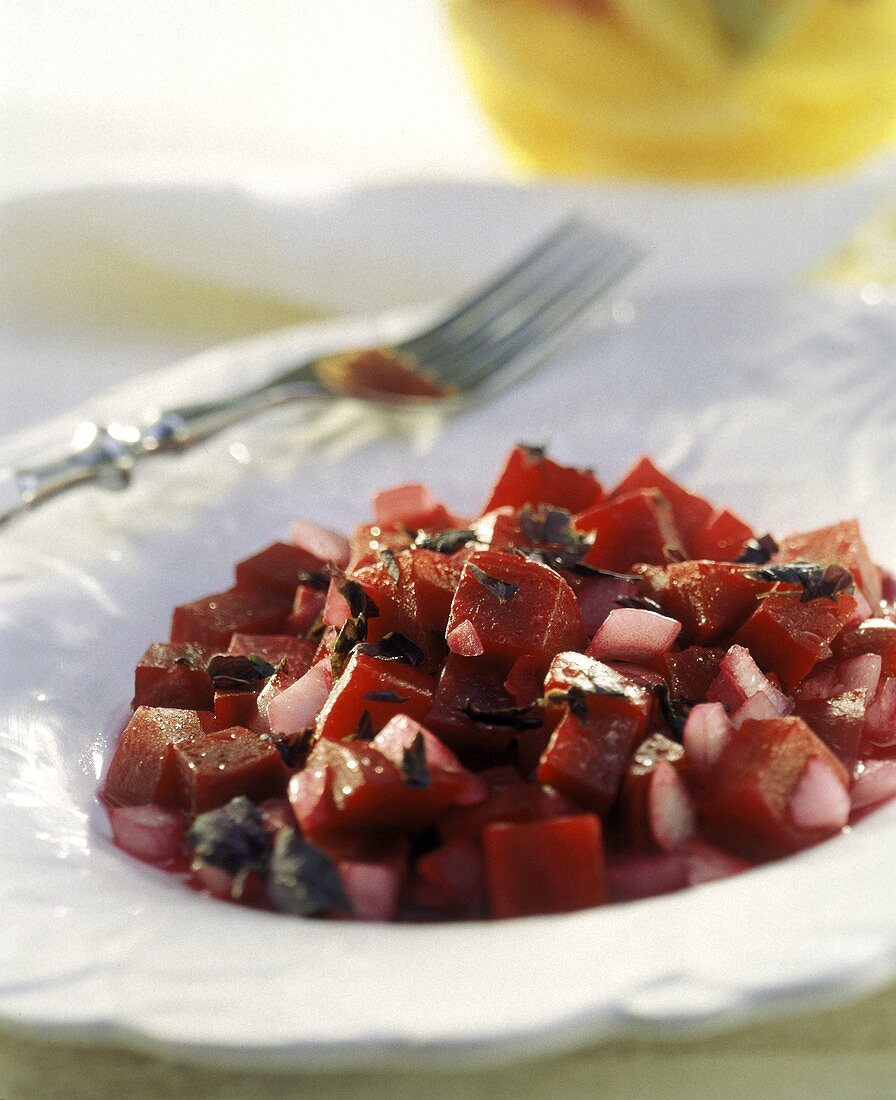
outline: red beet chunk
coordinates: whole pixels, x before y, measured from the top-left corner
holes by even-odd
[[[506,672],[503,665],[496,664],[487,657],[464,657],[449,652],[425,722],[470,766],[485,766],[517,760],[523,768],[534,767],[548,739],[542,726],[543,712],[534,708],[519,717],[531,718],[534,724],[530,729],[528,720],[520,726],[510,720],[520,705],[505,685]]]
[[[888,619],[874,618],[867,619],[857,627],[843,632],[836,639],[833,647],[838,658],[845,659],[870,653],[880,655],[882,659],[882,675],[896,675],[896,623]]]
[[[664,654],[661,661],[665,677],[672,699],[683,699],[694,704],[705,700],[708,689],[719,673],[719,666],[726,653],[725,649],[720,647],[710,648],[698,646],[692,646],[683,650]]]
[[[375,521],[382,527],[399,526],[409,530],[427,529],[437,531],[456,527],[458,520],[431,493],[427,487],[418,483],[407,483],[380,492],[375,495],[373,502]]]
[[[451,807],[438,822],[439,833],[445,840],[455,837],[478,837],[487,825],[497,822],[516,822],[538,820],[564,816],[572,816],[583,810],[554,789],[524,780],[515,767],[500,767],[477,773],[487,786],[488,796],[478,804]]]
[[[623,478],[613,491],[611,499],[639,490],[657,490],[668,502],[671,507],[676,528],[684,541],[685,548],[690,550],[698,534],[708,522],[713,512],[713,506],[702,497],[690,492],[662,471],[648,457],[642,457]]]
[[[141,706],[164,707],[186,710],[212,710],[214,703],[214,689],[205,668],[212,653],[202,647],[190,644],[157,643],[149,647],[135,668],[135,693],[131,709]]]
[[[429,675],[400,661],[381,658],[355,650],[320,713],[317,724],[317,731],[320,737],[332,740],[343,740],[353,736],[368,720],[370,732],[378,732],[395,714],[405,714],[422,721],[430,708],[435,682]]]
[[[693,557],[718,561],[735,562],[743,551],[744,544],[755,536],[751,527],[739,517],[726,508],[712,513],[704,525],[695,535],[691,548]]]
[[[817,663],[831,655],[830,645],[856,607],[854,596],[843,593],[834,599],[818,598],[803,602],[798,593],[773,594],[760,601],[759,606],[736,633],[735,640],[749,649],[756,662],[765,670],[775,672],[786,691],[792,691]]]
[[[590,714],[583,720],[570,712],[562,718],[553,733],[537,770],[538,781],[551,786],[582,805],[602,815],[606,815],[614,802],[632,755],[643,734],[645,723],[643,717],[634,715],[623,705],[606,703],[602,713]]]
[[[379,524],[357,526],[352,536],[349,570],[359,568],[361,565],[376,561],[380,550],[384,549],[398,551],[408,548],[413,540],[413,533],[403,526],[394,526]]]
[[[164,767],[170,746],[201,735],[216,728],[215,715],[207,712],[141,706],[135,711],[120,738],[105,779],[103,795],[111,804],[132,806],[169,802],[171,793]]]
[[[765,860],[780,857],[813,844],[838,831],[847,820],[849,807],[849,779],[844,767],[800,717],[747,720],[727,744],[715,766],[701,803],[702,815],[708,836],[722,847],[746,859]],[[802,803],[806,784],[816,785],[820,775],[824,807],[806,823]]]
[[[319,740],[311,751],[305,768],[293,776],[289,785],[289,797],[302,831],[309,835],[350,832],[360,830],[419,830],[431,824],[459,798],[463,799],[475,778],[455,761],[450,767],[440,764],[439,756],[449,751],[441,745],[441,754],[431,751],[431,742],[438,742],[428,730],[418,742],[412,742],[407,755],[396,758],[393,745],[361,740],[346,741]]]
[[[605,897],[601,824],[597,817],[588,813],[572,817],[524,823],[492,824],[483,833],[490,912],[495,919],[577,911],[602,904]]]
[[[796,713],[829,748],[851,774],[858,759],[865,718],[865,693],[858,690],[849,690],[826,699],[796,699]]]
[[[580,512],[600,500],[603,495],[602,487],[590,469],[580,469],[561,465],[546,457],[542,449],[518,444],[512,451],[483,509],[483,514],[506,505],[519,509],[526,505],[535,506],[547,504],[566,509],[572,513]]]
[[[587,564],[597,568],[626,573],[637,562],[660,565],[683,553],[681,537],[675,525],[672,511],[667,501],[654,490],[638,490],[612,499],[578,515],[575,520],[577,529],[584,532],[595,532],[595,540],[584,559]]]
[[[459,836],[448,841],[419,859],[416,864],[414,876],[408,892],[408,902],[413,910],[445,919],[480,919],[488,915],[485,881],[485,866],[481,845],[470,838]]]
[[[256,656],[276,668],[282,666],[282,670],[293,679],[297,679],[305,673],[311,665],[317,649],[317,643],[290,635],[276,635],[237,633],[231,638],[227,651],[231,655]]]
[[[276,633],[289,613],[292,602],[292,594],[286,597],[279,593],[267,590],[237,586],[226,591],[209,595],[176,607],[173,614],[170,640],[174,643],[192,642],[218,652],[225,651],[234,633],[265,634]]]
[[[301,584],[296,587],[291,611],[284,623],[284,628],[294,632],[298,635],[307,635],[316,624],[324,609],[327,596],[327,592],[306,584]]]
[[[427,655],[430,667],[436,667],[444,657],[446,628],[452,601],[461,573],[461,564],[441,553],[421,549],[389,553],[357,569],[350,578],[360,584],[376,605],[379,613],[368,621],[368,638],[375,642],[388,633],[397,631],[412,639]]]
[[[447,626],[448,633],[467,619],[471,622],[490,658],[507,663],[507,667],[524,655],[548,657],[559,650],[584,648],[587,640],[574,593],[562,577],[549,567],[502,550],[487,550],[473,554],[464,567],[452,604]]]
[[[254,692],[231,690],[215,692],[213,708],[217,727],[222,729],[237,726],[248,725],[255,713],[257,702],[257,697]]]
[[[263,739],[254,731],[237,726],[228,729],[204,731],[170,745],[164,767],[166,783],[170,789],[169,801],[192,815],[222,806],[236,796],[245,795],[255,802],[283,795],[288,774],[276,749],[269,740]]]
[[[261,551],[241,561],[236,565],[235,576],[237,587],[257,587],[270,590],[292,598],[303,573],[319,571],[324,563],[306,550],[294,544],[275,542]]]
[[[755,610],[759,596],[772,588],[776,582],[751,578],[748,574],[750,567],[704,561],[686,561],[669,565],[664,571],[643,569],[636,571],[642,574],[642,593],[656,600],[664,612],[682,623],[682,641],[705,646],[712,646],[727,638]],[[788,587],[795,591],[796,585]]]
[[[780,541],[778,560],[783,562],[802,561],[825,563],[836,563],[848,569],[873,610],[879,607],[882,590],[881,570],[872,560],[856,519],[851,519],[808,532],[791,535]]]

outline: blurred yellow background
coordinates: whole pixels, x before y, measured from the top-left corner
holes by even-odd
[[[518,162],[536,170],[580,176],[641,177],[689,179],[769,179],[822,173],[850,164],[896,137],[896,0],[447,0],[449,17],[464,64],[488,116]]]

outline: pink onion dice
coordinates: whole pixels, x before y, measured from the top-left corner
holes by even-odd
[[[661,760],[654,769],[648,793],[647,805],[648,819],[652,835],[658,846],[665,852],[676,852],[685,841],[696,833],[697,823],[696,808],[689,792],[674,766],[667,761]]]
[[[693,886],[720,880],[748,870],[752,865],[746,861],[705,842],[698,838],[694,837],[686,841],[681,851],[686,869],[687,885]]]
[[[882,658],[879,654],[869,653],[859,655],[841,662],[838,668],[838,676],[843,691],[859,691],[863,694],[866,707],[874,697],[879,683],[882,670]]]
[[[851,790],[852,807],[854,811],[876,805],[896,796],[896,760],[868,760],[859,765]]]
[[[696,704],[688,714],[683,733],[683,743],[686,755],[699,779],[706,779],[735,731],[726,711],[721,702]]]
[[[588,656],[601,660],[620,660],[638,663],[668,651],[672,646],[681,630],[681,623],[674,619],[650,610],[639,608],[614,608],[598,628],[586,652]]]
[[[181,852],[186,830],[186,821],[179,812],[154,804],[131,806],[109,806],[108,811],[114,842],[123,850],[140,859],[155,863],[165,863],[174,860]]]
[[[313,666],[302,676],[273,699],[267,708],[267,717],[272,732],[287,734],[296,733],[313,726],[330,692],[331,684],[327,669],[322,661]]]
[[[350,551],[349,540],[340,533],[322,526],[302,520],[294,520],[290,530],[292,543],[303,549],[323,563],[331,562],[343,569],[348,563]]]
[[[416,483],[409,483],[384,490],[373,497],[373,510],[376,523],[383,526],[402,525],[412,528],[420,527],[420,520],[439,509],[439,503],[426,486]]]
[[[784,716],[792,712],[794,704],[792,700],[772,684],[760,669],[746,648],[739,645],[732,645],[721,661],[718,674],[707,691],[707,701],[723,703],[732,712],[736,711],[746,700],[759,692],[763,693],[774,706],[776,714]]]
[[[446,636],[446,640],[449,650],[461,656],[470,657],[480,656],[485,652],[484,646],[474,625],[468,618],[458,623]]]
[[[896,677],[886,676],[880,682],[874,697],[866,711],[865,722],[865,737],[874,745],[880,747],[889,747],[896,744]]]
[[[401,887],[403,880],[403,869],[396,860],[387,858],[379,861],[355,860],[339,860],[338,871],[343,886],[352,906],[352,917],[362,921],[393,921],[397,917]]]
[[[809,757],[788,802],[788,811],[792,823],[801,829],[836,832],[847,824],[851,807],[849,792],[836,774],[824,761],[817,757]]]

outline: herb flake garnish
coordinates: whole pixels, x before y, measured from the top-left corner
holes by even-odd
[[[263,815],[247,797],[241,796],[233,799],[223,807],[198,815],[188,829],[187,838],[197,860],[222,869],[234,876],[254,869],[261,870],[266,865],[270,850],[270,838],[263,826]]]
[[[307,587],[319,591],[325,591],[329,588],[330,580],[330,574],[325,571],[312,571],[300,570],[297,575],[298,585]]]
[[[206,670],[215,689],[221,691],[232,690],[236,691],[253,690],[276,672],[276,668],[258,655],[215,654],[209,661]]]
[[[390,577],[397,586],[401,581],[401,571],[395,553],[390,549],[383,547],[378,550],[378,555],[379,559],[385,566]]]
[[[295,830],[285,829],[278,832],[269,861],[266,889],[266,896],[279,911],[301,916],[320,916],[336,913],[351,913],[352,907],[333,861],[322,849],[300,837]]]
[[[662,614],[662,607],[658,602],[647,596],[619,596],[614,601],[617,606],[624,608],[630,608],[647,610]]]
[[[400,704],[406,701],[408,697],[402,695],[392,690],[373,690],[375,691],[364,692],[362,699],[377,702],[384,702]]]
[[[534,705],[515,707],[495,708],[479,707],[468,701],[461,712],[474,721],[493,726],[509,727],[521,732],[541,726],[544,719],[535,711]]]
[[[427,762],[425,743],[422,734],[418,732],[411,745],[404,749],[400,769],[403,781],[406,786],[414,788],[426,788],[431,780]]]
[[[767,563],[779,550],[778,544],[770,534],[766,534],[760,537],[748,539],[745,543],[739,556],[735,561],[739,564],[755,564],[759,565]]]
[[[468,563],[467,567],[474,578],[481,585],[494,597],[503,603],[512,598],[521,586],[499,580],[492,576],[473,563]]]
[[[808,602],[815,599],[825,598],[835,601],[839,594],[852,592],[855,588],[855,583],[850,571],[836,564],[823,565],[818,563],[804,562],[794,562],[775,565],[749,571],[745,574],[752,579],[772,581],[787,584],[796,584],[801,586],[800,602]]]
[[[467,544],[477,540],[474,531],[470,529],[450,529],[441,532],[429,533],[421,530],[415,538],[411,549],[423,549],[445,554],[451,554]]]
[[[369,710],[365,708],[362,711],[355,729],[352,734],[350,739],[354,739],[366,741],[372,741],[375,735],[371,715]]]

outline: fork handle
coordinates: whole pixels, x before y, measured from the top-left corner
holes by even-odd
[[[269,383],[218,401],[172,407],[143,425],[82,423],[76,430],[68,454],[40,465],[15,469],[0,467],[0,523],[23,511],[74,487],[94,483],[113,489],[124,489],[129,485],[136,463],[145,456],[183,451],[233,424],[279,405],[301,399],[321,399],[331,395],[315,379],[313,363],[306,363]]]

